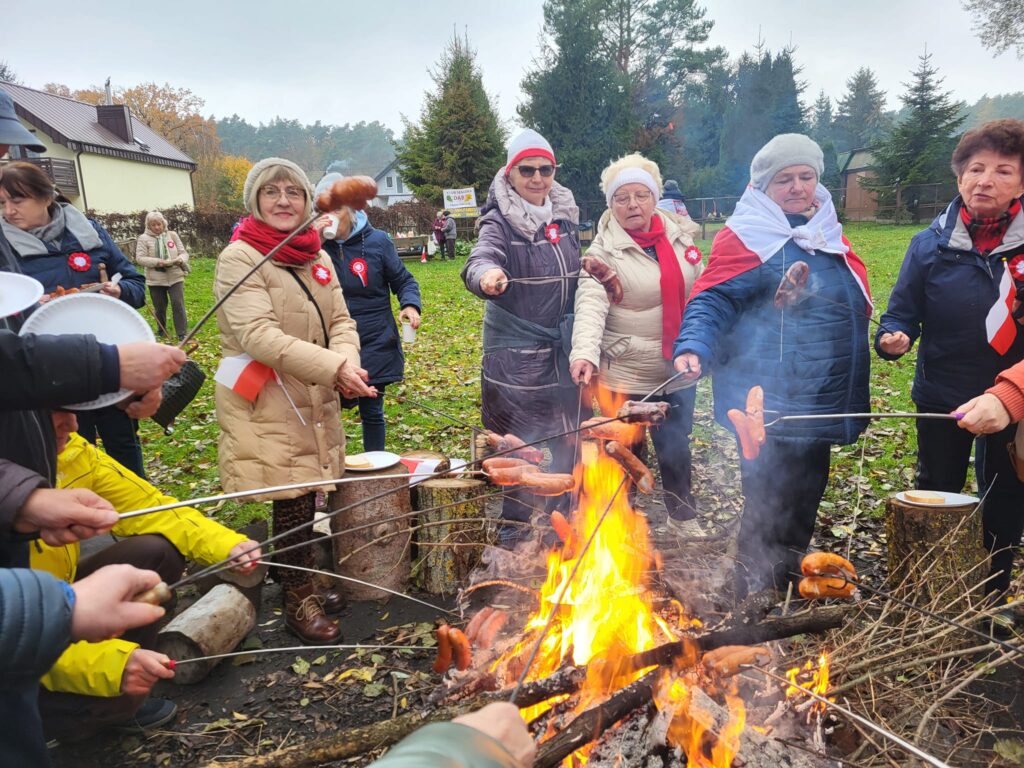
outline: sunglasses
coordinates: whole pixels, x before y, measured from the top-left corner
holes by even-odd
[[[518,165],[516,167],[520,175],[525,178],[532,178],[535,172],[539,172],[541,176],[545,178],[550,177],[555,173],[555,165],[545,165],[537,167],[526,165]]]

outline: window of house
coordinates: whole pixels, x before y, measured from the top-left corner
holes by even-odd
[[[386,178],[386,186],[391,189],[394,185],[394,179],[392,176],[388,175]]]
[[[399,194],[404,193],[403,184],[401,178],[399,177],[397,181],[397,190]]]

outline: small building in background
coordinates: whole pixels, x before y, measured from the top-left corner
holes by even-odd
[[[11,159],[36,163],[53,179],[60,192],[77,208],[105,213],[160,209],[182,206],[194,207],[192,176],[198,165],[191,158],[142,122],[125,105],[95,105],[6,82],[0,82],[0,87],[11,96],[19,119],[48,150],[41,154],[11,147]]]
[[[399,171],[396,158],[374,177],[378,187],[378,194],[371,204],[386,208],[401,202],[408,202],[414,199],[412,191],[404,184]]]
[[[872,220],[876,218],[878,208],[875,194],[861,186],[861,179],[873,179],[876,175],[873,169],[873,157],[868,149],[860,148],[849,152],[844,158],[840,156],[840,173],[842,182],[844,218],[849,221]]]

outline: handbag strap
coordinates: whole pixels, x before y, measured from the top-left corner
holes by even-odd
[[[329,336],[326,323],[322,312],[319,305],[314,298],[311,292],[299,276],[294,270],[288,269],[288,273],[293,277],[314,307],[320,320],[324,336],[323,346],[326,348],[329,347]]]

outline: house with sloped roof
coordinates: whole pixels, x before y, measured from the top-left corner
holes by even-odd
[[[862,185],[862,181],[866,182],[875,178],[876,174],[873,167],[873,158],[869,148],[856,148],[839,158],[840,174],[842,181],[845,219],[851,221],[874,220],[876,216],[878,207],[874,193]]]
[[[407,202],[415,199],[412,190],[407,187],[401,176],[397,158],[395,158],[382,170],[374,178],[378,186],[378,194],[371,204],[386,208],[400,202]]]
[[[104,213],[159,209],[181,205],[194,206],[192,175],[197,167],[195,161],[145,124],[124,105],[96,105],[6,82],[0,82],[0,87],[12,97],[18,118],[46,149],[46,153],[34,153],[22,147],[12,148],[9,159],[24,160],[37,164],[53,179],[60,193],[82,211],[89,209]]]

